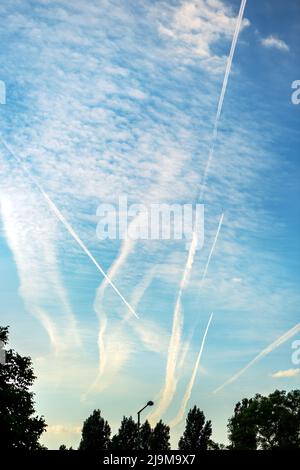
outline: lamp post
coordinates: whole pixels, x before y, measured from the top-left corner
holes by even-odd
[[[143,410],[149,406],[153,406],[154,404],[154,402],[150,400],[151,401],[148,401],[146,405],[141,409],[137,412],[138,420],[138,446],[140,449],[140,443],[141,445],[140,438],[140,415]]]

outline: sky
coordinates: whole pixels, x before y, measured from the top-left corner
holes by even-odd
[[[0,324],[10,326],[10,344],[22,354],[31,356],[37,378],[35,386],[37,412],[45,417],[48,428],[41,441],[51,449],[63,443],[77,447],[83,420],[97,407],[116,432],[123,415],[134,415],[149,399],[155,402],[148,419],[170,423],[173,448],[183,430],[186,411],[196,403],[212,421],[214,440],[227,443],[227,422],[237,401],[257,393],[268,394],[277,388],[287,390],[299,388],[300,368],[292,362],[293,341],[299,340],[300,223],[299,106],[292,103],[292,82],[300,79],[300,1],[247,0],[203,193],[199,201],[199,188],[206,170],[224,74],[240,7],[239,0],[149,0],[133,1],[101,0],[47,1],[12,0],[0,3],[1,82],[7,94],[0,106]],[[181,293],[188,252],[186,240],[100,240],[97,234],[100,204],[118,204],[119,196],[126,196],[129,204],[204,204],[204,243],[196,251]],[[202,353],[198,370],[194,367],[201,345]],[[182,416],[177,417],[190,385]],[[174,332],[174,318],[177,306],[178,322]],[[204,345],[203,336],[212,312]],[[93,261],[110,277],[108,281]],[[250,368],[246,366],[264,350]]]

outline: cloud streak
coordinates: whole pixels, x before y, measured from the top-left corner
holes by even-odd
[[[300,369],[298,368],[294,369],[292,369],[277,371],[277,372],[272,374],[272,377],[275,378],[285,378],[294,377],[298,375],[300,371]]]
[[[211,314],[203,336],[199,352],[193,369],[191,377],[186,390],[178,413],[174,419],[169,423],[170,427],[174,427],[180,423],[184,417],[188,403],[190,399],[197,373],[200,363],[203,351],[205,345],[206,337],[214,314]]]
[[[283,344],[292,337],[300,331],[300,322],[292,328],[286,332],[264,349],[253,359],[244,367],[239,371],[227,380],[220,386],[213,391],[214,394],[218,393],[222,390],[227,386],[231,384],[240,378],[245,372],[262,359]]]
[[[1,204],[2,216],[6,238],[13,254],[16,262],[20,280],[20,292],[28,311],[32,313],[41,323],[46,331],[55,352],[59,353],[68,348],[78,347],[81,343],[76,320],[71,308],[66,291],[64,287],[57,267],[58,261],[55,246],[56,232],[55,227],[47,222],[46,218],[40,215],[44,213],[44,207],[37,202],[35,195],[27,190],[25,199],[30,202],[30,207],[24,207],[22,203],[25,189],[23,187],[20,195],[14,191],[11,195],[7,194],[1,196]]]

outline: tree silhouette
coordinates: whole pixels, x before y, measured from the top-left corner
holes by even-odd
[[[170,450],[170,430],[169,426],[166,425],[160,420],[153,429],[151,437],[151,446],[150,446],[152,451],[163,451]]]
[[[228,427],[229,435],[229,439],[231,443],[230,447],[239,450],[255,450],[257,447],[257,426],[255,422],[256,409],[257,405],[252,399],[248,400],[246,398],[236,404],[233,417],[229,421]]]
[[[152,429],[147,419],[140,428],[139,442],[140,444],[140,450],[151,450],[151,445]]]
[[[250,400],[244,399],[236,405],[233,416],[229,421],[228,427],[229,431],[229,438],[232,449],[256,449],[271,450],[300,449],[300,390],[295,390],[288,392],[277,390],[266,397],[257,394]]]
[[[208,449],[210,443],[210,439],[212,432],[211,421],[206,421],[204,413],[198,408],[195,405],[188,413],[186,421],[186,425],[185,430],[183,435],[180,439],[178,445],[179,450],[186,452],[196,452]]]
[[[132,417],[128,418],[124,416],[117,434],[112,438],[112,450],[128,450],[133,451],[139,449],[139,439],[138,426],[136,422],[134,421]]]
[[[92,414],[86,419],[83,425],[82,432],[82,437],[79,446],[79,450],[98,451],[103,450],[107,450],[110,445],[110,438],[111,430],[108,422],[104,420],[101,416],[101,412],[98,408],[98,410],[94,410]]]
[[[33,450],[45,448],[38,443],[41,435],[46,427],[43,417],[34,416],[34,394],[29,390],[35,379],[30,357],[23,357],[11,349],[6,352],[5,362],[0,362],[0,439],[1,449],[20,449]],[[5,346],[8,341],[8,327],[0,327],[0,340]]]

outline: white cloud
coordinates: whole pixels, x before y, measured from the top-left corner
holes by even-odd
[[[184,2],[170,10],[170,14],[161,20],[159,28],[159,33],[174,42],[176,52],[187,61],[194,59],[200,59],[203,67],[210,72],[220,72],[225,65],[226,61],[226,57],[218,54],[213,51],[215,44],[222,39],[230,40],[233,34],[237,20],[231,8],[219,0],[199,0],[192,2],[188,1]],[[241,30],[250,25],[249,19],[243,19]]]
[[[275,378],[296,377],[295,376],[299,374],[300,370],[300,369],[289,369],[287,370],[278,371],[278,372],[272,374],[272,377]]]
[[[71,434],[80,434],[81,430],[81,426],[68,425],[60,424],[53,424],[47,426],[46,432],[52,434],[58,435]]]
[[[289,51],[289,47],[286,42],[274,36],[270,35],[270,36],[261,39],[261,43],[264,47],[269,48],[275,48],[279,50],[285,51]]]

